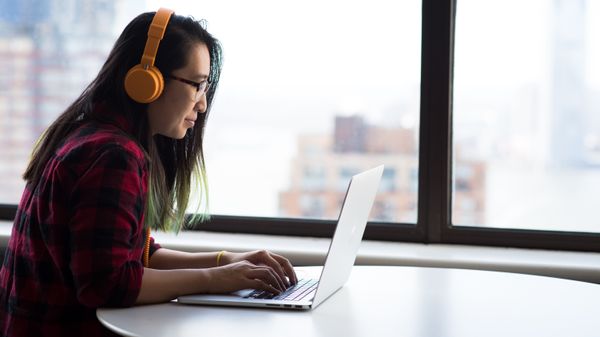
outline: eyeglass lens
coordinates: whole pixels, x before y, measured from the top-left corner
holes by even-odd
[[[195,94],[195,100],[196,102],[200,101],[200,100],[204,94],[208,91],[210,87],[210,83],[206,81],[202,81],[197,89],[196,93]]]

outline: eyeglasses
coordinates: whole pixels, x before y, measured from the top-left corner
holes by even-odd
[[[192,86],[196,88],[196,92],[194,98],[195,102],[199,102],[204,94],[210,89],[211,84],[208,80],[200,81],[202,82],[197,82],[186,79],[176,76],[172,75],[168,75],[168,77],[181,82]]]

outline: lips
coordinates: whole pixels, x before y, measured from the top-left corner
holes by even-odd
[[[185,123],[186,122],[192,126],[196,125],[195,124],[196,119],[185,119]]]

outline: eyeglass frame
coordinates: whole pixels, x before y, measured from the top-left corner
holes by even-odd
[[[209,80],[205,80],[200,82],[198,82],[183,78],[170,74],[167,76],[170,78],[189,85],[193,86],[196,90],[195,98],[195,102],[199,102],[203,94],[204,95],[210,89],[211,83]]]

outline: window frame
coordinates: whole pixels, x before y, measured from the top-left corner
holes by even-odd
[[[600,233],[571,232],[559,231],[456,226],[451,223],[452,187],[452,119],[454,35],[455,29],[456,0],[423,0],[421,115],[419,173],[419,224],[426,227],[426,243],[440,243],[497,246],[544,249],[600,252]]]
[[[573,232],[457,226],[451,224],[452,186],[452,102],[453,65],[456,0],[422,0],[421,86],[419,144],[418,215],[417,224],[369,222],[363,239],[371,240],[476,245],[561,250],[600,252],[600,233]],[[210,222],[194,224],[194,230],[236,233],[323,237],[332,237],[336,221],[328,220],[212,215]],[[17,205],[0,204],[0,220],[13,220],[17,209]]]

